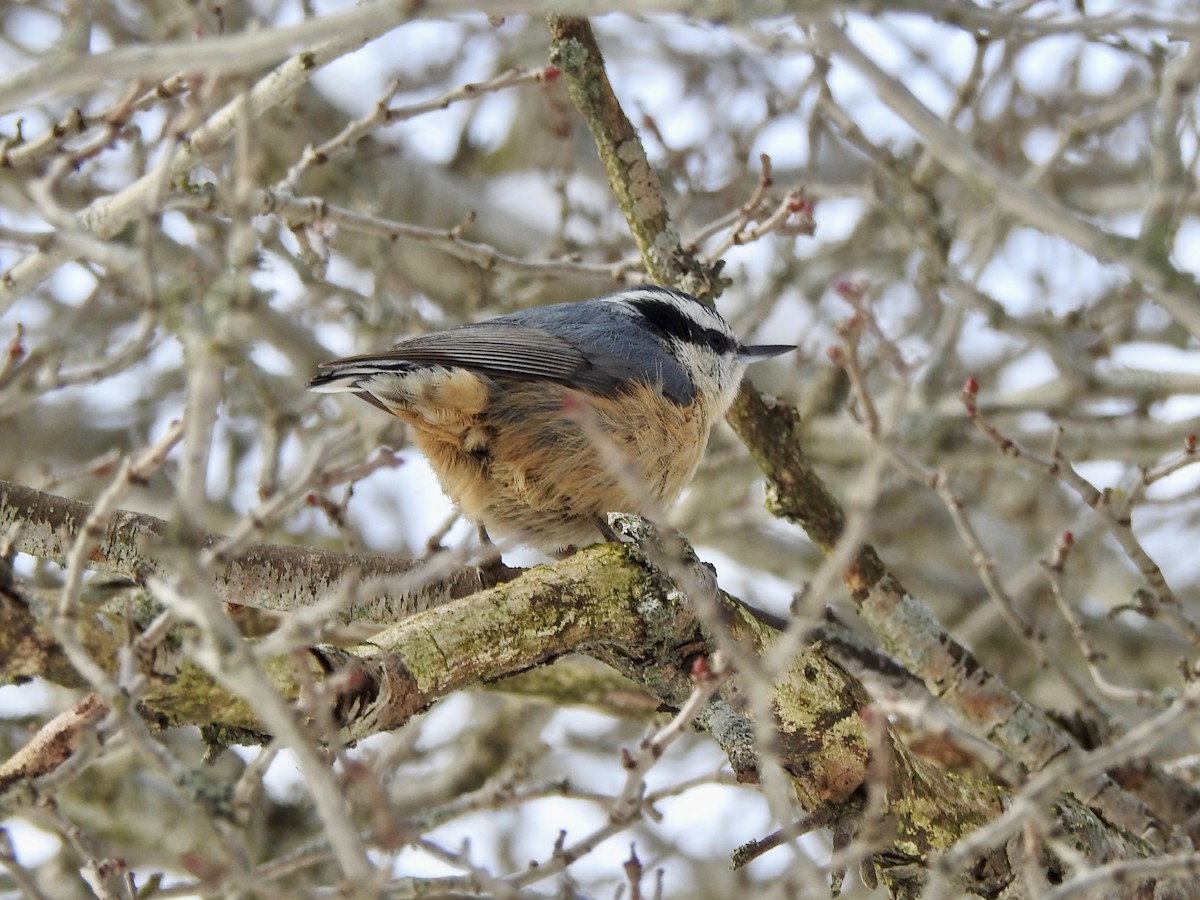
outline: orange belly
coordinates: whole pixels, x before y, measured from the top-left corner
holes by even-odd
[[[456,412],[419,403],[393,411],[413,427],[413,437],[437,474],[444,490],[469,518],[484,526],[492,537],[510,537],[548,550],[590,544],[601,537],[594,523],[614,511],[652,515],[676,499],[699,465],[711,424],[698,406],[680,407],[664,399],[657,389],[641,385],[629,397],[603,398],[549,385],[507,387],[497,383],[486,403],[455,404]]]

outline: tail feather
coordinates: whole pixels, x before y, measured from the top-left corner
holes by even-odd
[[[357,390],[362,379],[361,374],[357,372],[349,373],[344,370],[337,369],[319,374],[310,381],[308,389],[315,392],[324,393],[352,392]]]
[[[309,384],[309,390],[322,393],[353,393],[376,406],[398,416],[398,410],[419,409],[421,415],[432,421],[443,422],[450,418],[476,416],[485,408],[491,391],[491,381],[465,368],[368,357],[335,361],[324,366],[328,370],[317,375]]]
[[[329,369],[313,377],[308,386],[309,390],[322,393],[361,392],[366,383],[381,376],[393,375],[402,377],[419,368],[411,363],[389,359],[357,359],[352,362],[344,363],[337,361],[321,364],[322,368]]]
[[[369,383],[381,374],[403,374],[396,371],[396,366],[377,367],[357,362],[349,365],[341,365],[335,363],[322,364],[329,369],[315,376],[308,385],[309,390],[318,393],[353,393],[361,399],[387,413],[395,415],[396,411],[384,402],[377,396],[379,385]]]

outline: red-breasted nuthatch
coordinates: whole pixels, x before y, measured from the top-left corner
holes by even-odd
[[[607,512],[645,513],[674,501],[696,471],[715,420],[725,416],[749,363],[796,349],[790,345],[743,346],[719,314],[688,294],[657,286],[643,286],[588,300],[530,309],[443,331],[404,339],[389,350],[327,362],[309,387],[317,392],[351,392],[406,422],[446,492],[465,514],[493,536],[510,536],[545,550],[588,544],[604,533]],[[599,443],[617,448],[627,465],[622,473]]]

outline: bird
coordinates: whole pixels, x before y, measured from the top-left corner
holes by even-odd
[[[402,339],[389,349],[325,362],[308,387],[322,393],[349,392],[404,421],[446,493],[486,539],[503,538],[555,553],[613,537],[606,524],[610,511],[651,516],[674,501],[696,473],[714,423],[728,412],[749,364],[796,349],[794,345],[744,345],[717,311],[689,294],[659,285],[640,285],[590,299],[527,309],[478,322]]]

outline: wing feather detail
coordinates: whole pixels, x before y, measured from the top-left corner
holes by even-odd
[[[339,359],[321,364],[321,368],[330,370],[314,378],[313,386],[319,388],[333,383],[430,366],[463,368],[492,377],[555,381],[566,385],[609,393],[617,387],[618,381],[613,375],[599,370],[575,346],[539,328],[503,322],[483,322],[402,340],[387,350]]]

